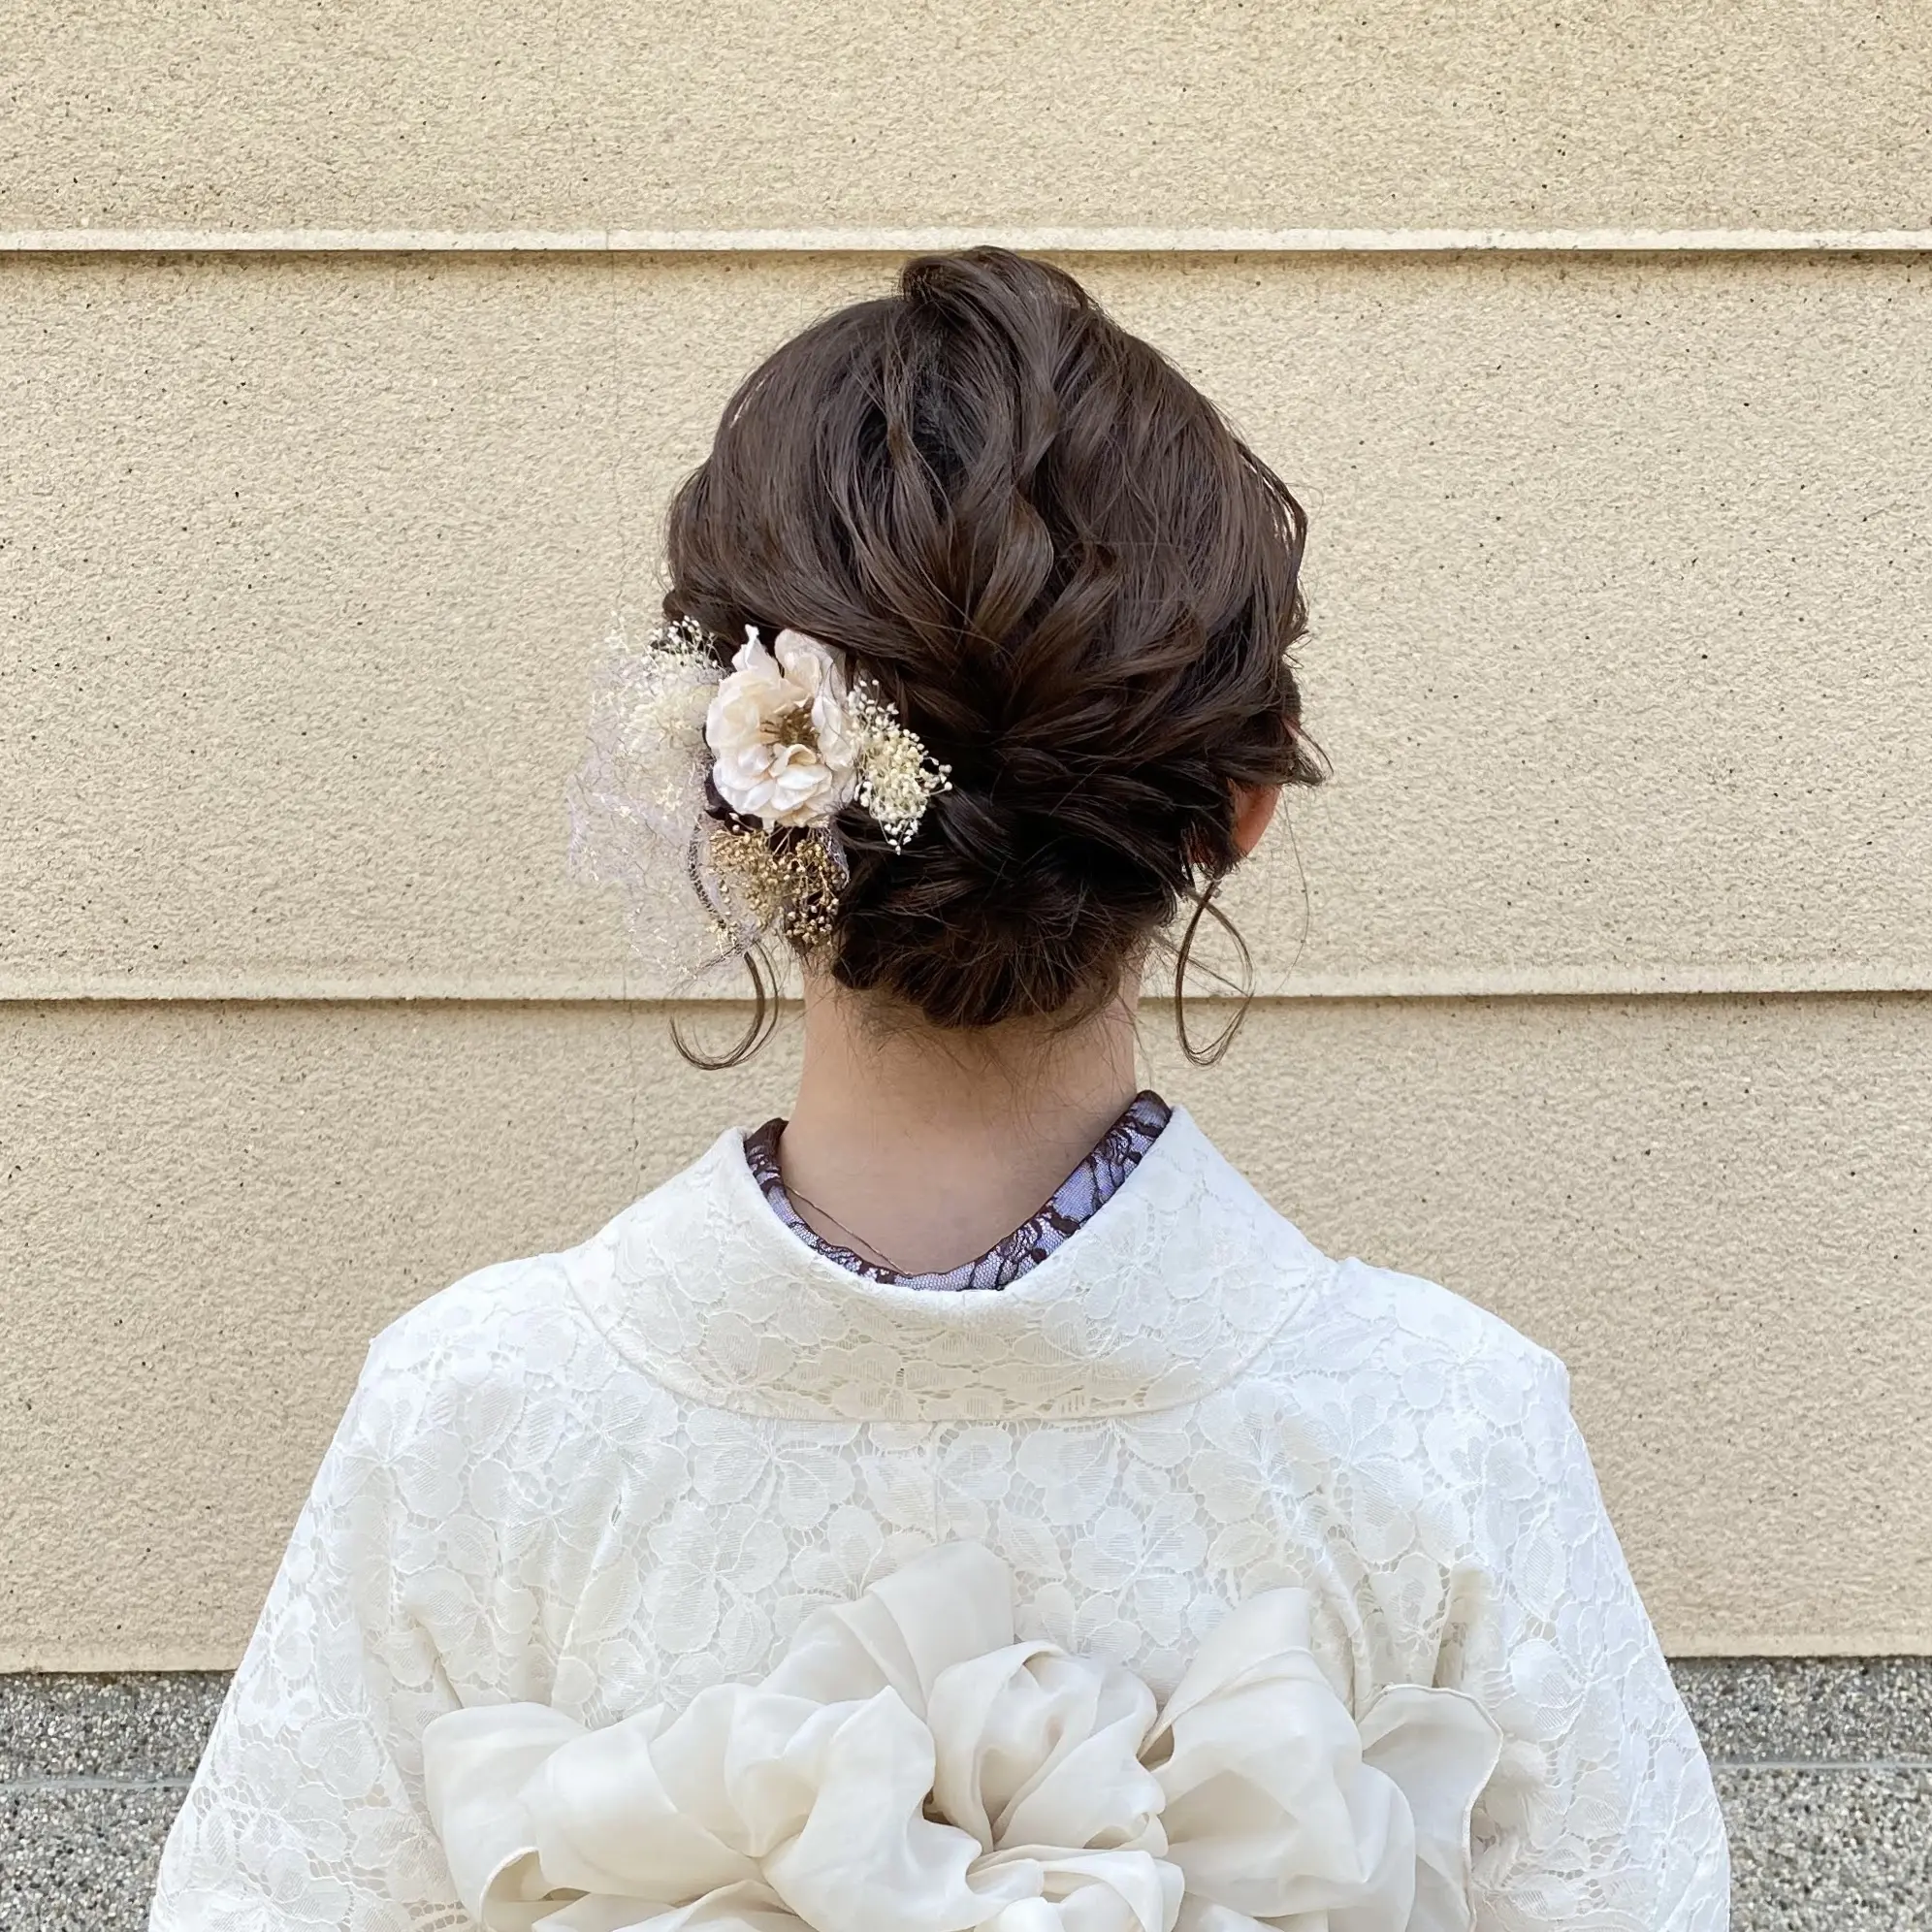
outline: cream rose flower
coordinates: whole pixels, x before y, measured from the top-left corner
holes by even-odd
[[[705,739],[714,757],[713,779],[721,797],[735,811],[768,828],[824,825],[858,789],[858,748],[850,724],[846,680],[832,652],[819,640],[789,628],[779,632],[774,653],[766,649],[756,628],[748,627],[747,640],[734,657],[732,670],[721,680],[705,718]]]

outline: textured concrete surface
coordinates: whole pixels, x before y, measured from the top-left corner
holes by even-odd
[[[1932,1917],[1932,1658],[1696,1660],[1676,1671],[1714,1760],[1733,1843],[1735,1932],[1920,1932]],[[0,1924],[10,1932],[138,1932],[159,1849],[224,1682],[210,1675],[0,1678]]]
[[[184,1781],[193,1771],[228,1683],[226,1672],[181,1672],[94,1676],[67,1674],[0,1673],[0,1784],[108,1780],[130,1785]]]
[[[1143,1013],[1146,1069],[1317,1242],[1445,1280],[1562,1354],[1614,1516],[1666,1644],[1680,1656],[1932,1651],[1932,1230],[1923,1191],[1932,998],[1724,1001],[1285,1002],[1260,1006],[1227,1064],[1206,1075],[1179,1067],[1165,1011]],[[575,1241],[733,1121],[751,1126],[786,1106],[796,1043],[789,1028],[747,1073],[703,1077],[677,1060],[658,1010],[582,1005],[66,1005],[0,1008],[0,1148],[7,1149],[0,1231],[0,1460],[12,1486],[0,1539],[0,1645],[12,1666],[123,1668],[233,1662],[372,1333],[471,1266]]]
[[[430,7],[363,0],[352,15],[170,0],[134,8],[85,1],[20,12],[10,37],[8,168],[0,216],[9,226],[209,222],[502,227],[1017,220],[1111,223],[1892,225],[1926,221],[1932,141],[1922,108],[1932,26],[1913,4],[1605,0],[1550,8],[1510,1],[1305,1],[1289,13],[1225,0],[1088,0],[1053,7],[985,0],[969,7],[788,0],[567,0],[537,15],[503,0]]]
[[[1216,395],[1311,504],[1309,716],[1336,769],[1236,894],[1269,984],[1364,993],[1932,986],[1932,771],[1919,727],[1932,703],[1932,267],[1920,261],[1756,259],[1093,261],[1092,282]],[[705,446],[718,405],[757,356],[821,308],[883,285],[887,265],[852,259],[668,262],[336,259],[16,260],[0,267],[0,389],[15,450],[0,497],[0,613],[18,642],[0,663],[0,810],[37,834],[0,843],[0,994],[643,993],[613,902],[567,878],[564,788],[580,756],[589,661],[619,594],[648,603],[663,496]]]
[[[159,1673],[118,1676],[0,1675],[0,1927],[16,1932],[130,1932],[143,1924],[161,1844],[199,1756],[228,1680],[220,1673]]]
[[[1736,1932],[1916,1932],[1932,1922],[1932,1660],[1921,1657],[1815,1659],[1696,1659],[1677,1662],[1676,1677],[1715,1765],[1732,1841]]]
[[[1677,1682],[1709,1754],[1727,1763],[1760,1769],[1794,1763],[1883,1763],[1932,1768],[1932,1662],[1922,1658],[1846,1658],[1796,1659],[1679,1659],[1673,1667]]]
[[[1733,1932],[1921,1932],[1932,1920],[1932,1768],[1788,1769],[1721,1769],[1718,1780],[1733,1846]]]
[[[161,1845],[182,1796],[179,1786],[95,1786],[14,1787],[0,1781],[0,1923],[10,1932],[135,1932],[144,1924]]]

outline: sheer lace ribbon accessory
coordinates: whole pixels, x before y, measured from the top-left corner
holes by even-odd
[[[704,1690],[672,1721],[657,1706],[596,1731],[534,1702],[481,1706],[437,1717],[423,1734],[427,1801],[462,1900],[490,1932],[680,1932],[687,1926],[767,1932],[1469,1932],[1470,1812],[1499,1759],[1499,1731],[1462,1692],[1403,1685],[1384,1690],[1357,1724],[1310,1653],[1311,1599],[1302,1589],[1270,1589],[1236,1608],[1203,1644],[1163,1707],[1141,1678],[1115,1663],[1015,1637],[1012,1574],[979,1543],[950,1542],[918,1558],[856,1598],[810,1616],[763,1681]]]

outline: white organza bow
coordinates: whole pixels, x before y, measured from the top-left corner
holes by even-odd
[[[682,1932],[687,1926],[748,1932],[1467,1932],[1470,1808],[1497,1763],[1499,1733],[1478,1706],[1458,1692],[1403,1685],[1384,1690],[1358,1726],[1311,1656],[1307,1593],[1276,1589],[1242,1603],[1207,1641],[1163,1709],[1141,1679],[1119,1666],[1014,1636],[1012,1580],[1005,1564],[979,1544],[952,1543],[923,1555],[849,1604],[811,1616],[762,1683],[705,1690],[670,1723],[657,1707],[593,1732],[547,1706],[526,1703],[462,1709],[433,1721],[424,1737],[428,1803],[461,1897],[489,1932]]]

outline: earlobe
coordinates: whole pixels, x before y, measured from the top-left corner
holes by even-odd
[[[1236,845],[1243,857],[1252,854],[1271,823],[1281,794],[1281,788],[1277,785],[1258,787],[1236,787],[1234,792],[1235,813],[1234,837]]]

